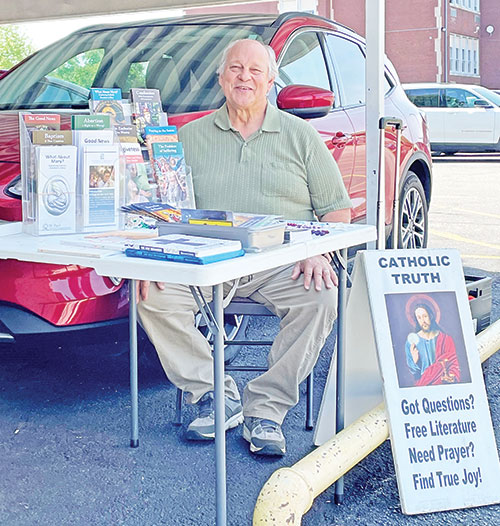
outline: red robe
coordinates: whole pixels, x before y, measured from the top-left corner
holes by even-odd
[[[435,385],[450,383],[456,383],[460,382],[460,367],[458,361],[454,342],[451,336],[440,332],[436,339],[436,351],[435,362],[426,369],[420,378],[415,384],[416,386]]]

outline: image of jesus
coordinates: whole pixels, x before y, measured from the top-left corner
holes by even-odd
[[[405,346],[407,364],[415,381],[415,386],[447,384],[460,382],[460,368],[453,338],[441,330],[436,320],[436,316],[431,305],[422,303],[414,306],[413,312],[415,328],[415,332],[409,333]]]

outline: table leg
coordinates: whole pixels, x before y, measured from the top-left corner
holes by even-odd
[[[137,314],[136,291],[136,280],[129,280],[129,341],[130,363],[130,380],[131,402],[131,435],[130,446],[134,448],[138,447],[139,443],[138,436],[138,381],[137,336]]]
[[[340,432],[344,427],[345,391],[345,319],[347,269],[341,264],[339,265],[338,306],[337,333],[337,369],[336,382],[337,386],[336,407],[336,433]],[[335,482],[335,503],[339,504],[343,502],[344,494],[344,481],[342,476]],[[340,252],[341,259],[347,266],[347,249],[342,249]]]
[[[223,329],[224,325],[223,314],[223,289],[222,284],[213,286],[213,308],[217,327],[214,336],[214,388],[215,410],[215,437],[216,459],[216,526],[225,526],[227,521],[226,496],[226,464],[225,441],[225,405],[224,372],[224,338]]]

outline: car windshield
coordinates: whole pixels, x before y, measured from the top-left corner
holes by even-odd
[[[484,87],[480,86],[475,86],[475,90],[481,95],[489,101],[496,105],[500,107],[500,94],[498,94]]]
[[[128,99],[130,88],[158,88],[161,94],[164,110],[170,113],[178,113],[207,110],[219,107],[224,99],[217,80],[216,71],[222,51],[230,41],[243,38],[256,39],[268,43],[275,30],[268,27],[242,25],[238,26],[218,25],[172,24],[142,25],[135,27],[108,28],[98,27],[80,31],[40,51],[0,80],[0,110],[84,108],[88,107],[88,94],[91,87],[121,87],[123,99]]]

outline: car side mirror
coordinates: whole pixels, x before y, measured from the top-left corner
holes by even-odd
[[[474,107],[488,108],[492,108],[493,107],[488,101],[481,99],[475,99],[474,102]]]
[[[317,118],[327,116],[332,109],[335,97],[334,93],[328,90],[312,86],[302,85],[289,85],[280,91],[277,98],[277,107],[282,110],[305,119]]]

